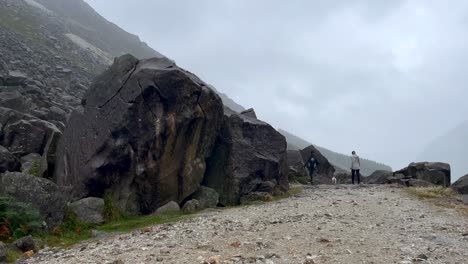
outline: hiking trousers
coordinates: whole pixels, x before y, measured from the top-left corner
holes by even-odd
[[[355,178],[357,179],[357,183],[360,184],[360,171],[359,169],[357,170],[352,169],[352,184],[356,183],[355,182]]]

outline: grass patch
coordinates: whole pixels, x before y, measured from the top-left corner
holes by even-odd
[[[41,237],[44,244],[53,247],[61,247],[66,248],[85,240],[92,238],[92,230],[94,229],[100,231],[111,233],[116,232],[129,232],[138,229],[154,225],[172,222],[176,222],[187,219],[191,216],[182,212],[168,212],[155,215],[139,216],[123,216],[117,220],[111,221],[102,225],[95,225],[83,223],[77,220],[73,215],[67,216],[67,220],[61,226],[56,228],[49,234],[45,234]]]
[[[5,262],[8,263],[13,263],[17,260],[21,258],[23,255],[24,254],[20,251],[15,249],[8,249],[6,253],[6,257]]]
[[[182,220],[187,219],[191,216],[180,211],[178,212],[169,212],[158,214],[144,216],[140,216],[132,217],[127,216],[115,221],[107,223],[103,225],[96,227],[96,230],[108,232],[128,232],[137,229],[153,225],[161,224],[165,223],[181,221]]]
[[[36,159],[32,164],[30,169],[28,170],[28,174],[38,177],[42,177],[41,173],[40,162],[41,162],[40,159]]]
[[[113,198],[111,193],[107,192],[108,193],[105,193],[103,198],[104,202],[104,204],[103,215],[106,222],[109,222],[116,221],[124,217],[125,215],[122,209],[119,208]]]
[[[288,198],[303,192],[303,187],[300,185],[291,185],[288,191],[286,192],[279,193],[274,195],[274,200],[278,200]]]
[[[452,198],[457,196],[457,193],[450,188],[438,187],[412,187],[406,189],[405,188],[406,192],[413,196],[424,199],[428,199],[447,198]]]

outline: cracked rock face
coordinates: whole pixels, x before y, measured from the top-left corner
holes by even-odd
[[[130,55],[126,55],[117,59],[111,68],[97,78],[84,98],[84,111],[72,113],[62,140],[59,145],[56,172],[56,179],[59,185],[72,185],[76,197],[101,197],[108,191],[118,202],[119,206],[131,213],[142,214],[150,213],[170,201],[181,202],[197,190],[203,178],[206,166],[205,160],[210,156],[216,136],[223,119],[223,107],[220,98],[203,82],[192,74],[181,69],[168,59],[160,58],[139,61]]]
[[[278,132],[270,125],[248,115],[238,114],[226,107],[225,112],[224,122],[216,143],[214,152],[208,163],[208,169],[204,181],[204,185],[214,189],[220,194],[219,203],[226,205],[235,205],[240,203],[243,197],[257,192],[266,193],[272,193],[277,189],[283,191],[287,191],[289,187],[288,179],[287,152],[287,146],[285,137]]]

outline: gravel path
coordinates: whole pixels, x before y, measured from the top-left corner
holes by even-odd
[[[184,222],[154,226],[150,232],[139,231],[102,240],[79,244],[68,250],[45,249],[25,263],[133,263],[310,263],[411,263],[415,262],[428,263],[468,263],[468,218],[453,209],[440,207],[410,197],[400,189],[389,186],[338,186],[307,187],[304,192],[294,197],[274,202],[222,210],[210,209]]]

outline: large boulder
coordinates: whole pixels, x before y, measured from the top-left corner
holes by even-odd
[[[408,187],[430,187],[435,185],[430,182],[412,177],[412,176],[403,174],[398,172],[393,172],[381,170],[377,170],[369,176],[363,178],[363,182],[367,184],[396,184]]]
[[[300,151],[296,150],[288,150],[287,152],[288,168],[288,178],[290,182],[293,181],[301,181],[305,184],[304,179],[308,178],[308,174],[301,156]]]
[[[287,191],[289,187],[288,180],[288,175],[286,142],[285,138],[270,125],[248,115],[238,114],[226,107],[223,126],[216,141],[214,152],[208,163],[208,166],[203,185],[215,189],[220,195],[219,202],[223,205],[232,205],[239,204],[242,196],[254,192],[267,191],[271,193],[276,189],[283,191]]]
[[[312,156],[319,162],[318,169],[316,172],[314,180],[314,184],[332,184],[332,178],[335,172],[335,168],[328,160],[317,148],[311,145],[299,151],[305,164],[310,158]]]
[[[17,171],[19,170],[21,165],[19,161],[13,154],[9,152],[9,150],[4,147],[0,145],[0,173],[3,173],[7,171]]]
[[[56,179],[59,185],[73,186],[74,197],[102,197],[106,191],[110,193],[120,207],[130,213],[139,214],[148,214],[170,201],[181,202],[198,189],[205,173],[206,159],[210,156],[217,133],[222,123],[223,106],[220,98],[203,82],[191,73],[185,71],[166,58],[157,58],[139,61],[129,54],[116,59],[112,67],[97,78],[83,100],[84,110],[72,113],[59,146],[56,173]]]
[[[74,202],[70,204],[69,208],[76,216],[79,220],[86,223],[97,224],[101,224],[105,221],[103,213],[104,207],[104,200],[101,198],[89,197]]]
[[[468,174],[460,178],[455,182],[451,185],[452,190],[453,189],[457,192],[463,194],[468,194]]]
[[[0,107],[0,144],[9,150],[13,154],[20,157],[25,156],[31,153],[36,153],[41,155],[40,166],[41,176],[51,177],[54,171],[55,163],[55,156],[58,142],[62,134],[59,128],[53,123],[39,119],[33,116],[16,111],[11,109]]]
[[[377,170],[370,175],[366,177],[363,177],[363,182],[367,184],[390,184],[395,182],[393,181],[399,178],[404,178],[402,177],[397,177],[397,175],[394,175],[394,173],[390,171],[381,170]]]
[[[205,208],[216,207],[219,201],[219,194],[213,189],[204,186],[200,186],[200,187],[191,197],[194,199],[198,200],[200,203],[201,208]]]
[[[449,187],[451,183],[451,170],[450,165],[446,163],[436,162],[420,162],[416,163],[411,163],[409,166],[398,171],[395,173],[400,173],[404,175],[409,178],[417,179],[432,183],[433,184],[446,187]]]
[[[158,214],[170,212],[176,212],[180,211],[180,207],[178,203],[174,201],[171,201],[166,204],[158,208],[155,212],[155,214]]]
[[[59,188],[56,184],[49,180],[42,178],[17,172],[8,172],[0,175],[0,196],[6,196],[15,198],[18,201],[31,204],[39,212],[46,222],[48,228],[52,228],[62,223],[66,210],[66,206],[68,199],[65,191]]]

